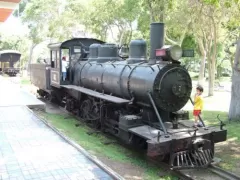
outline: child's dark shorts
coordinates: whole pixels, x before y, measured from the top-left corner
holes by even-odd
[[[193,115],[196,116],[200,115],[201,111],[202,110],[193,110]]]

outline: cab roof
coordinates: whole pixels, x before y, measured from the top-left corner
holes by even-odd
[[[88,47],[92,44],[95,43],[102,44],[106,42],[97,39],[91,38],[72,38],[74,39],[67,40],[63,42],[56,43],[52,43],[48,45],[48,48],[52,50],[55,50],[63,48],[68,48],[74,45],[82,45]]]
[[[7,62],[11,61],[16,62],[20,60],[21,54],[19,51],[13,50],[4,50],[0,51],[0,62]]]

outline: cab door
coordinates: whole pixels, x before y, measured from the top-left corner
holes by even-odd
[[[59,88],[60,86],[61,75],[60,70],[61,70],[60,57],[60,51],[58,50],[51,50],[51,65],[50,80],[50,84],[55,87]]]

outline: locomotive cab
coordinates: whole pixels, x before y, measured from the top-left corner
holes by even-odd
[[[69,84],[71,80],[69,66],[70,66],[72,61],[72,57],[77,57],[82,54],[81,53],[82,47],[80,43],[76,42],[77,43],[63,43],[51,44],[48,46],[50,49],[51,68],[50,77],[51,86],[53,86],[58,88],[61,86],[59,85]],[[66,68],[66,76],[64,80],[63,73],[63,69]],[[68,66],[64,67],[63,62],[65,60],[67,65]]]
[[[71,67],[76,62],[80,61],[84,61],[88,60],[89,48],[90,45],[94,43],[98,43],[100,44],[105,43],[101,41],[96,39],[80,38],[75,38],[61,43],[57,43],[49,44],[48,47],[50,50],[51,59],[50,82],[51,86],[55,87],[60,88],[61,85],[67,85],[71,83],[73,79],[70,66]],[[66,78],[64,79],[63,75],[63,70],[65,67],[63,67],[63,59],[66,59],[68,65],[66,67]]]

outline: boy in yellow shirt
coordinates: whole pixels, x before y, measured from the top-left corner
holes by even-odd
[[[194,127],[201,127],[203,126],[201,122],[199,122],[199,115],[201,114],[203,107],[203,99],[201,95],[202,95],[203,91],[203,87],[199,86],[196,89],[196,93],[194,99],[194,106],[193,115],[195,120],[194,125]]]

